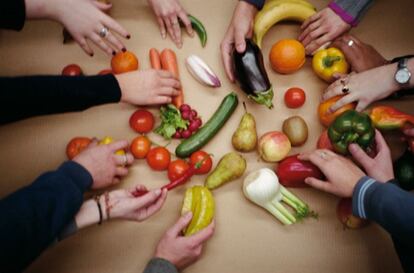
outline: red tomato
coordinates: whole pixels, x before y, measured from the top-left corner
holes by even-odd
[[[164,147],[156,147],[151,149],[148,153],[146,158],[147,160],[148,165],[154,170],[161,171],[161,170],[165,170],[168,168],[170,161],[170,154],[168,150]]]
[[[69,160],[70,159],[71,160],[89,145],[91,141],[91,139],[86,137],[76,137],[72,139],[71,139],[66,148],[66,154]]]
[[[139,133],[146,133],[150,132],[153,128],[154,124],[154,119],[153,115],[149,111],[141,109],[139,109],[132,114],[129,121],[130,127]]]
[[[204,174],[209,173],[212,167],[212,160],[211,156],[207,153],[203,151],[199,150],[201,151],[194,152],[190,157],[190,164],[194,166],[196,166],[197,163],[201,163],[201,164],[200,168],[196,168],[195,171],[196,174]]]
[[[172,182],[178,179],[183,176],[185,172],[189,169],[190,166],[189,165],[186,161],[181,159],[177,159],[177,160],[171,162],[168,167],[168,177],[171,182]]]
[[[304,91],[300,88],[294,88],[291,88],[286,91],[284,98],[286,106],[290,108],[296,108],[300,107],[304,104],[306,99],[306,95]]]
[[[62,71],[62,75],[67,76],[78,76],[83,75],[83,73],[79,65],[75,64],[72,64],[65,66]]]
[[[98,75],[102,75],[113,74],[113,73],[111,69],[103,69],[105,70],[101,70],[98,74]]]
[[[130,146],[130,150],[133,155],[136,159],[142,159],[146,157],[150,149],[151,145],[151,141],[145,136],[137,136],[132,142]]]

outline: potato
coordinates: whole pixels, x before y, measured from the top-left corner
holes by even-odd
[[[283,131],[287,136],[291,142],[292,146],[299,146],[303,145],[306,141],[308,137],[308,128],[306,122],[299,116],[292,116],[284,121],[283,126]]]

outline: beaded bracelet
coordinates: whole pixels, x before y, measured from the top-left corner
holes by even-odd
[[[98,207],[99,213],[99,220],[98,225],[101,225],[103,221],[103,217],[101,205],[99,201],[100,197],[99,195],[98,195],[94,197],[94,199]]]
[[[106,214],[108,221],[110,218],[110,211],[112,208],[112,207],[109,203],[109,192],[105,192],[104,194],[105,200],[106,210]]]

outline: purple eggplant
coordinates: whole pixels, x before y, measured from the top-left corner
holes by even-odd
[[[238,53],[235,49],[232,54],[233,60],[233,71],[234,71],[236,80],[242,90],[247,94],[249,98],[255,101],[256,103],[266,105],[270,110],[273,106],[272,100],[273,98],[273,90],[268,77],[264,65],[263,56],[259,47],[250,39],[246,39],[246,50],[242,53]]]

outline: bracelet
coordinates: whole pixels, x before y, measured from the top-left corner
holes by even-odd
[[[110,218],[110,211],[112,208],[112,207],[109,203],[109,192],[106,191],[104,194],[105,200],[106,212],[107,220],[111,219]]]
[[[94,199],[98,207],[99,215],[99,220],[98,225],[101,225],[103,221],[103,217],[101,205],[99,201],[100,197],[101,196],[97,195],[94,198]]]

